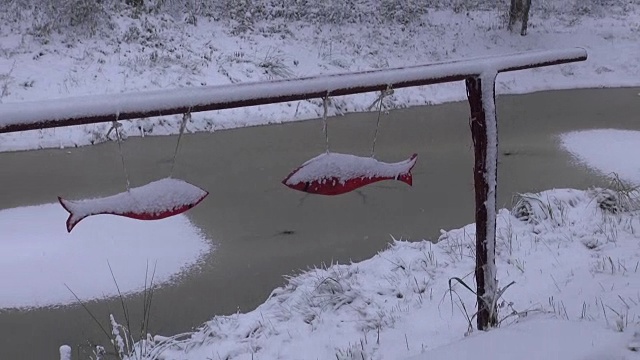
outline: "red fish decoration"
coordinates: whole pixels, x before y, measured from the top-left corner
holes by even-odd
[[[182,213],[192,208],[198,204],[207,196],[208,192],[196,186],[182,180],[170,178],[164,178],[136,188],[132,188],[125,192],[107,197],[74,201],[67,200],[57,197],[60,203],[70,214],[66,222],[68,233],[83,219],[89,216],[103,214],[117,215],[142,220],[158,220]]]
[[[395,163],[387,163],[381,162],[371,157],[361,157],[353,155],[327,152],[320,155],[304,163],[285,178],[282,183],[290,188],[304,192],[322,195],[338,195],[346,193],[375,182],[386,180],[397,180],[412,186],[412,176],[411,171],[417,162],[417,154],[413,154],[409,159]]]

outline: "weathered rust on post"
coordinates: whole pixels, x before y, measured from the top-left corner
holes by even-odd
[[[476,240],[476,258],[475,277],[477,285],[477,301],[478,305],[477,320],[477,326],[479,330],[485,330],[497,325],[497,309],[491,309],[491,304],[487,304],[485,293],[487,287],[485,273],[488,263],[487,240],[495,243],[495,239],[488,239],[488,215],[487,202],[489,194],[489,186],[486,175],[488,161],[495,161],[487,158],[488,148],[487,123],[483,103],[482,85],[480,77],[470,77],[465,80],[467,91],[467,95],[471,111],[470,124],[474,148],[474,168],[475,206]],[[496,264],[488,264],[492,267]]]

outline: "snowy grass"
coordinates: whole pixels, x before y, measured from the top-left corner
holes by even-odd
[[[143,299],[142,320],[140,323],[139,330],[134,331],[129,314],[129,308],[125,300],[125,296],[121,291],[117,280],[110,265],[109,268],[117,291],[124,316],[125,324],[119,324],[112,313],[109,317],[110,331],[107,330],[100,322],[96,316],[82,300],[69,288],[70,292],[75,296],[77,301],[85,310],[94,321],[96,326],[98,326],[110,343],[113,351],[109,352],[103,345],[97,345],[93,346],[92,353],[89,357],[90,360],[99,360],[109,355],[113,355],[120,359],[148,359],[152,358],[148,344],[152,342],[149,332],[149,322],[151,318],[151,307],[154,293],[156,265],[150,272],[148,266],[145,275],[145,279],[143,292]],[[60,356],[61,360],[65,360],[65,354],[63,354],[63,349],[66,345],[60,346]],[[156,350],[162,347],[156,346]]]
[[[252,312],[212,318],[192,334],[170,339],[161,336],[154,339],[161,346],[155,354],[157,359],[395,359],[415,356],[419,359],[440,359],[465,358],[452,356],[488,347],[488,353],[506,359],[518,349],[540,348],[536,351],[518,353],[518,358],[536,359],[550,351],[565,354],[567,359],[602,359],[605,353],[616,359],[635,359],[639,355],[627,349],[640,318],[639,215],[632,211],[612,213],[602,209],[598,199],[603,189],[580,190],[559,189],[533,194],[523,194],[514,210],[501,209],[498,215],[496,257],[500,287],[513,283],[503,294],[498,304],[500,329],[487,334],[476,333],[469,324],[475,311],[475,295],[453,278],[459,278],[473,288],[475,224],[443,233],[437,243],[396,241],[387,249],[370,259],[355,264],[338,264],[309,270],[289,278],[286,285],[273,291],[266,302]],[[446,346],[466,338],[458,344]],[[557,341],[566,336],[566,342]]]
[[[583,2],[547,1],[533,4],[529,34],[525,37],[509,33],[505,28],[504,9],[485,1],[477,2],[458,1],[454,7],[441,1],[409,2],[417,6],[427,5],[427,11],[413,10],[408,21],[403,14],[391,14],[402,10],[386,0],[354,2],[347,14],[360,14],[347,21],[339,21],[330,14],[341,14],[342,2],[291,4],[265,1],[248,2],[215,2],[216,6],[246,5],[252,7],[250,20],[234,19],[231,12],[217,12],[231,17],[219,17],[202,2],[193,2],[200,10],[194,12],[176,2],[164,2],[166,7],[156,8],[152,0],[147,11],[116,7],[117,12],[109,12],[107,25],[101,25],[93,37],[89,33],[60,29],[42,37],[31,34],[29,21],[17,22],[4,17],[5,26],[0,27],[0,92],[3,102],[11,102],[141,90],[223,84],[400,66],[530,50],[585,47],[590,54],[587,62],[499,75],[496,93],[503,94],[565,88],[640,85],[640,49],[639,4],[620,1],[593,1]],[[322,112],[315,101],[300,102],[194,114],[187,131],[204,131],[313,118]],[[105,141],[108,129],[101,124],[0,136],[0,151],[84,145]],[[462,85],[453,83],[399,90],[386,100],[391,107],[423,105],[465,99]],[[124,131],[129,137],[178,133],[178,116],[125,122]],[[367,110],[377,95],[371,93],[333,99],[331,114]],[[195,21],[188,21],[180,14],[195,13]],[[17,13],[29,14],[28,5]],[[30,0],[10,2],[17,6]]]
[[[183,215],[156,221],[140,221],[109,215],[97,216],[86,219],[86,226],[78,226],[73,233],[68,234],[64,225],[67,214],[58,203],[8,209],[0,211],[0,226],[2,233],[0,244],[0,254],[12,254],[4,257],[0,263],[0,273],[12,275],[0,277],[0,288],[5,290],[0,297],[0,308],[31,308],[76,303],[76,299],[70,289],[83,301],[117,296],[119,291],[124,294],[143,291],[147,282],[148,266],[155,269],[155,285],[167,284],[178,279],[182,273],[196,267],[202,257],[212,250],[209,241],[204,238],[200,230]],[[113,276],[118,280],[118,290],[113,282]]]

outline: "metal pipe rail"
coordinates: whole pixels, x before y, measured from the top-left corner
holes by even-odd
[[[393,89],[458,81],[477,76],[487,70],[495,70],[499,73],[587,60],[587,52],[582,48],[573,49],[528,52],[405,67],[281,80],[189,88],[185,88],[128,93],[84,96],[68,98],[0,104],[0,133],[4,133],[141,118],[235,108],[317,98],[327,96],[339,96],[385,90],[390,85]]]

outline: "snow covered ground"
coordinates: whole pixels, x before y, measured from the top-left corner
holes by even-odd
[[[414,360],[488,359],[495,360],[530,359],[596,360],[633,359],[635,355],[628,350],[628,337],[624,333],[609,331],[595,324],[575,321],[551,320],[547,318],[541,317],[513,325],[506,328],[501,328],[486,334],[476,334],[458,343],[448,345],[409,359]]]
[[[475,297],[462,283],[474,288],[475,224],[442,233],[437,243],[397,241],[374,257],[358,263],[311,270],[290,278],[286,286],[274,290],[265,303],[248,313],[214,317],[194,333],[171,338],[159,336],[142,352],[160,359],[368,359],[532,359],[640,359],[640,278],[639,193],[632,187],[613,190],[595,188],[590,190],[560,189],[522,195],[513,209],[499,211],[497,226],[497,262],[499,285],[506,289],[499,303],[500,328],[487,333],[474,332]],[[606,175],[611,169],[603,166],[602,158],[615,159],[621,155],[617,146],[600,146],[620,137],[628,152],[640,151],[640,132],[607,129],[562,134],[563,146],[581,161]],[[627,171],[640,167],[637,157],[615,163],[624,181],[640,184],[640,177]],[[585,143],[596,144],[599,151],[593,152]]]
[[[250,313],[214,317],[193,334],[177,339],[156,338],[157,344],[147,350],[161,359],[402,359],[467,359],[474,353],[478,359],[640,359],[640,354],[627,348],[634,342],[634,331],[640,320],[640,240],[638,236],[640,221],[637,210],[613,211],[626,205],[617,193],[599,189],[588,190],[559,189],[533,194],[523,194],[520,203],[511,210],[502,209],[498,214],[497,263],[499,284],[502,288],[514,282],[504,293],[499,304],[500,329],[487,333],[474,332],[475,296],[460,281],[474,288],[473,274],[475,245],[473,224],[443,233],[436,244],[429,242],[396,242],[388,249],[368,260],[358,263],[311,270],[291,278],[286,286],[274,290],[266,302]]]
[[[30,308],[75,303],[73,292],[83,301],[119,295],[109,267],[110,266],[122,294],[141,291],[150,285],[152,274],[154,284],[165,284],[178,280],[181,274],[196,267],[203,256],[212,250],[210,243],[192,223],[183,215],[156,221],[138,221],[121,217],[107,215],[88,217],[69,234],[64,225],[68,214],[59,203],[0,210],[0,252],[1,256],[0,267],[0,290],[0,308]]]
[[[113,16],[114,28],[94,38],[52,34],[43,40],[35,35],[27,22],[4,21],[8,24],[0,28],[0,103],[141,90],[223,84],[401,66],[531,50],[584,47],[590,55],[586,62],[499,75],[497,85],[498,94],[523,93],[547,89],[640,85],[640,47],[639,4],[635,2],[616,2],[615,6],[603,7],[595,3],[570,5],[566,2],[549,1],[542,4],[544,11],[534,5],[529,34],[525,37],[508,33],[504,27],[504,9],[457,11],[441,8],[430,10],[410,26],[391,22],[373,25],[367,22],[337,26],[319,25],[301,21],[258,22],[239,34],[236,24],[201,16],[194,27],[179,17],[139,14],[135,16]],[[195,114],[187,131],[203,131],[314,118],[321,114],[321,101],[313,100],[298,102]],[[101,124],[0,136],[0,151],[82,145],[105,141],[109,125]],[[465,99],[465,91],[462,82],[398,90],[385,104],[398,107],[431,104]],[[125,123],[125,131],[129,136],[170,134],[178,132],[178,116]],[[332,114],[367,110],[378,95],[371,93],[334,99],[330,110]]]

